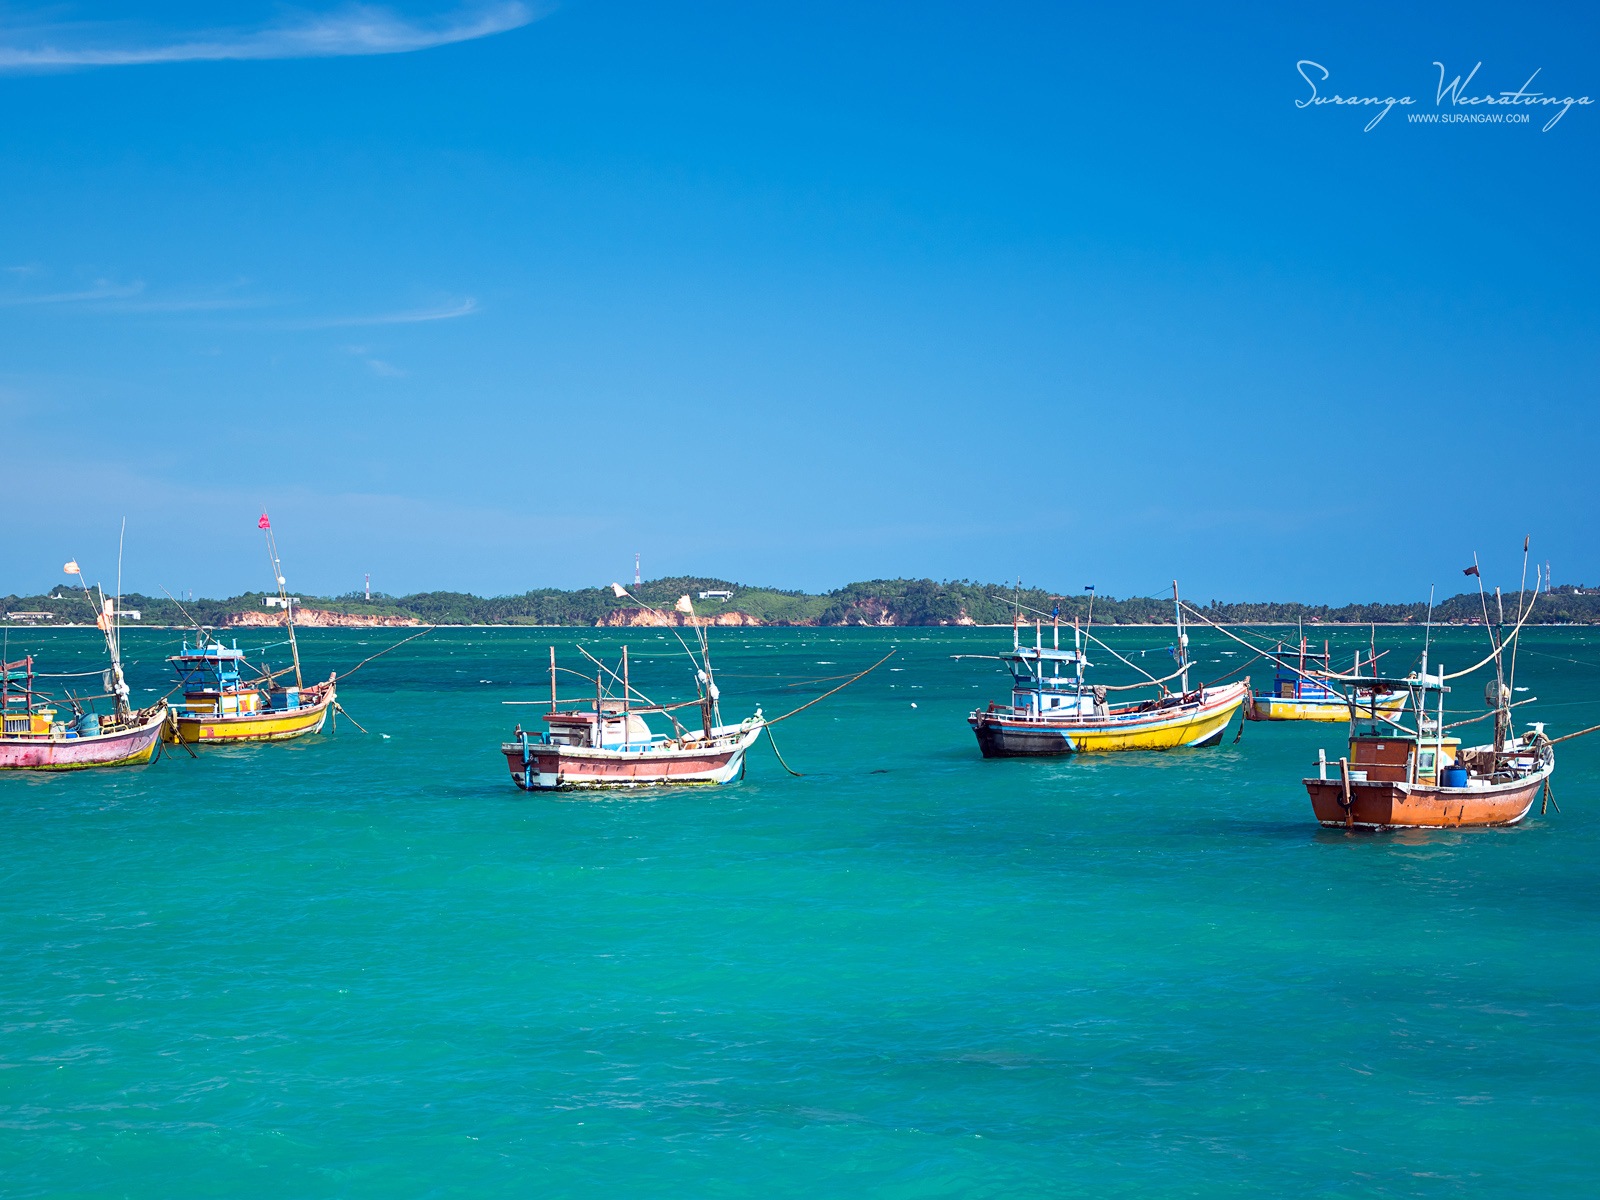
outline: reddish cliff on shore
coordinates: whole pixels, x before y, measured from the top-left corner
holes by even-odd
[[[404,627],[420,626],[424,623],[414,618],[392,615],[349,614],[296,606],[296,625],[306,627],[349,628]],[[284,624],[284,615],[277,611],[245,611],[228,615],[223,622],[224,627],[278,627]]]
[[[624,608],[613,611],[595,622],[596,627],[647,627],[684,626],[690,624],[690,617],[675,610],[661,613],[641,608]],[[718,626],[759,626],[766,624],[761,619],[739,611],[728,611],[714,616],[697,618],[700,622]]]

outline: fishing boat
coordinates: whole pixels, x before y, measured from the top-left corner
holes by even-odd
[[[1073,622],[1074,645],[1064,650],[1060,645],[1059,607],[1052,615],[1052,646],[1043,646],[1042,620],[1034,620],[1034,646],[1020,644],[1020,622],[1015,620],[1012,652],[1001,656],[958,655],[954,657],[997,659],[1014,678],[1010,704],[993,703],[968,715],[983,757],[1049,756],[1117,750],[1162,750],[1219,745],[1228,724],[1250,695],[1248,681],[1190,690],[1188,640],[1181,607],[1176,607],[1178,638],[1173,650],[1179,668],[1161,680],[1151,676]],[[1087,644],[1091,642],[1147,677],[1147,682],[1117,687],[1087,685]],[[1124,704],[1108,703],[1111,692],[1155,687],[1156,697]],[[1180,688],[1174,693],[1165,685],[1178,679]]]
[[[39,692],[33,656],[0,664],[0,711],[3,715],[3,732],[0,736],[0,769],[59,771],[148,763],[157,756],[169,713],[165,700],[140,710],[132,708],[120,657],[120,582],[116,601],[99,594],[98,604],[91,598],[76,562],[66,563],[66,573],[78,576],[86,597],[96,609],[96,624],[105,638],[111,666],[98,673],[104,692],[91,696],[67,694],[71,716],[62,716],[60,703]],[[112,700],[113,713],[104,716],[92,707],[95,701]]]
[[[691,600],[685,595],[675,607],[689,616],[698,637],[697,653],[684,648],[696,665],[697,699],[673,705],[657,705],[632,686],[628,650],[623,647],[619,670],[614,670],[580,647],[593,668],[594,694],[579,701],[562,701],[558,694],[558,667],[554,646],[550,650],[550,697],[542,731],[525,730],[519,722],[511,739],[500,744],[514,784],[527,791],[634,788],[726,784],[742,777],[747,752],[767,726],[760,709],[736,724],[723,722],[704,624],[694,619]],[[699,708],[699,729],[685,727],[673,711],[691,707]],[[646,715],[664,716],[671,724],[672,733],[653,730]],[[619,598],[630,594],[619,585],[612,585]]]
[[[631,707],[621,698],[602,697],[579,708],[554,708],[544,716],[545,731],[528,731],[518,725],[511,740],[501,744],[514,784],[527,791],[544,791],[726,784],[743,777],[746,754],[765,727],[760,709],[734,726],[712,719],[697,729],[678,728],[673,734],[654,732],[643,717],[645,712],[663,712],[662,707]]]
[[[295,631],[293,609],[297,599],[289,595],[269,518],[264,512],[257,524],[266,534],[267,548],[278,595],[270,601],[282,608],[293,666],[274,672],[269,667],[251,668],[236,641],[227,648],[200,627],[193,650],[185,637],[180,654],[169,657],[184,699],[172,708],[166,738],[170,743],[215,744],[284,741],[320,732],[337,706],[337,673],[330,673],[328,680],[305,686]],[[293,685],[277,682],[292,671]]]
[[[1425,669],[1404,678],[1362,680],[1369,687],[1407,688],[1421,717],[1419,730],[1402,729],[1371,705],[1352,722],[1347,753],[1331,765],[1324,750],[1319,752],[1318,777],[1304,779],[1317,821],[1327,827],[1376,829],[1514,825],[1525,818],[1554,772],[1554,748],[1541,723],[1534,723],[1524,737],[1509,733],[1509,705],[1496,711],[1496,738],[1492,743],[1463,748],[1460,738],[1446,735],[1444,696],[1450,690],[1443,670],[1430,677]],[[1439,700],[1435,713],[1427,712],[1424,702],[1434,695]]]
[[[1504,635],[1504,612],[1496,589],[1500,620],[1491,626],[1484,598],[1484,623],[1490,634],[1491,655],[1473,666],[1450,675],[1441,667],[1429,674],[1427,635],[1417,670],[1401,678],[1355,675],[1328,678],[1345,691],[1353,712],[1347,753],[1339,757],[1332,775],[1326,751],[1319,751],[1318,776],[1303,780],[1317,820],[1324,826],[1367,829],[1484,827],[1514,825],[1525,819],[1541,792],[1547,797],[1555,766],[1554,741],[1546,735],[1543,723],[1533,723],[1522,737],[1514,734],[1512,709],[1535,699],[1513,701],[1517,639],[1538,597],[1537,581],[1532,597],[1520,590],[1516,625]],[[1451,723],[1446,722],[1445,701],[1450,681],[1492,664],[1496,673],[1484,689],[1487,712]],[[1415,720],[1409,728],[1382,712],[1376,697],[1396,687],[1407,691]],[[1494,734],[1491,742],[1466,748],[1449,730],[1492,718]],[[1466,573],[1479,575],[1476,562]],[[1365,707],[1354,698],[1366,695]]]
[[[1276,670],[1270,691],[1253,693],[1244,713],[1251,721],[1292,721],[1347,722],[1352,718],[1351,704],[1346,695],[1329,684],[1326,677],[1330,675],[1330,651],[1326,643],[1321,652],[1310,649],[1302,635],[1298,650],[1286,648],[1280,641],[1272,657]],[[1359,689],[1355,693],[1356,705],[1363,710],[1370,709],[1375,698],[1378,712],[1387,717],[1397,717],[1406,707],[1408,692],[1403,688],[1388,688],[1374,697]],[[1360,673],[1361,665],[1358,651],[1355,675]],[[1291,664],[1297,657],[1298,667]]]
[[[251,678],[246,653],[235,643],[230,647],[204,635],[192,650],[186,637],[181,652],[168,658],[184,694],[181,703],[172,706],[167,741],[207,744],[288,740],[322,731],[336,701],[337,674],[331,673],[327,681],[302,687],[297,653],[293,670],[297,681],[292,685],[278,685],[274,672],[264,668]]]

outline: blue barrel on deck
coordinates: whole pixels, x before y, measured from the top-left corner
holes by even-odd
[[[1453,765],[1445,768],[1441,774],[1441,786],[1451,788],[1465,788],[1468,783],[1468,771],[1462,766]]]
[[[295,687],[287,687],[280,689],[274,689],[271,694],[271,708],[275,710],[285,710],[300,707],[299,689]]]
[[[74,723],[75,732],[81,737],[91,737],[100,735],[100,718],[98,714],[93,712],[83,712]]]

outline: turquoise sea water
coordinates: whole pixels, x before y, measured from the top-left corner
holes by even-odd
[[[546,646],[632,647],[638,683],[681,698],[687,679],[676,645],[656,631],[443,630],[365,668],[340,693],[363,726],[291,744],[174,755],[144,769],[1,778],[0,1192],[7,1196],[1536,1196],[1592,1194],[1600,1159],[1600,734],[1558,748],[1555,812],[1510,830],[1373,836],[1320,830],[1298,781],[1342,726],[1247,725],[1241,742],[1210,750],[1047,761],[982,761],[963,716],[1005,693],[996,664],[948,658],[1004,646],[1008,630],[727,630],[713,634],[729,717],[786,710],[829,685],[787,685],[858,668],[897,643],[893,666],[777,729],[793,779],[761,748],[740,785],[639,797],[551,799],[512,788],[497,742],[538,710],[501,704],[545,695]],[[1525,638],[1517,680],[1555,734],[1600,721],[1600,630],[1538,629]],[[47,671],[97,665],[94,631],[11,631],[9,653],[35,648]],[[348,667],[398,634],[312,631],[303,636],[310,675]],[[160,660],[177,635],[136,629],[126,636],[135,687],[166,689]],[[1454,630],[1435,641],[1447,668],[1481,658],[1482,633]],[[1215,633],[1194,636],[1209,676],[1243,661]],[[1170,630],[1108,633],[1119,647],[1164,646]],[[1380,629],[1380,643],[1409,662],[1421,635]],[[1481,680],[1452,697],[1463,714],[1481,712]],[[1367,634],[1335,634],[1344,658]]]

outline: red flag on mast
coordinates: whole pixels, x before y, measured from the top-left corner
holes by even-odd
[[[1479,576],[1481,579],[1479,568],[1476,564],[1463,570],[1463,574],[1469,576]]]
[[[270,529],[270,524],[267,513],[263,512],[258,522],[258,528],[263,530]]]

